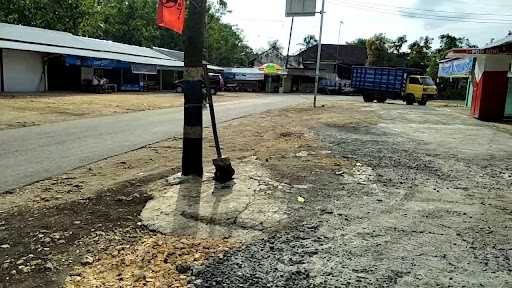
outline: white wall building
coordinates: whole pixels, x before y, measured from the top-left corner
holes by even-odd
[[[6,92],[41,92],[45,91],[46,83],[43,61],[43,54],[37,52],[5,49],[0,49],[0,53],[2,53],[2,65],[0,74],[2,75],[3,91]]]

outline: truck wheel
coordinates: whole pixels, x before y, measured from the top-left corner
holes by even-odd
[[[410,94],[408,94],[405,99],[406,105],[413,105],[415,103],[415,99],[414,95]]]
[[[378,103],[385,103],[387,100],[387,98],[385,97],[378,97],[377,100]]]
[[[369,95],[363,95],[363,98],[364,102],[370,103],[374,101],[374,100],[373,96]]]
[[[419,102],[418,100],[418,105],[423,106],[425,106],[426,105],[428,101],[426,100],[420,100]]]

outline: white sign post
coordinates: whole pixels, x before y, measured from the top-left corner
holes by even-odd
[[[316,8],[316,0],[286,0],[286,17],[298,17],[313,16],[317,13]],[[314,101],[313,106],[316,107],[319,83],[320,65],[321,59],[322,39],[323,25],[325,10],[325,0],[322,0],[322,7],[320,12],[321,16],[320,30],[317,48],[318,48],[315,80]]]
[[[317,13],[316,8],[316,0],[286,0],[286,17],[302,17],[313,16]]]

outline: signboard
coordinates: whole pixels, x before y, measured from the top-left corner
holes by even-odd
[[[512,54],[512,46],[498,46],[500,47],[484,48],[459,48],[451,49],[448,54],[448,57],[461,57],[465,55],[493,55],[508,54]]]
[[[134,63],[131,65],[132,69],[132,73],[139,74],[152,74],[154,75],[158,73],[157,70],[157,65],[143,64]]]
[[[259,74],[253,73],[254,74],[244,73],[237,73],[234,75],[234,79],[236,80],[253,81],[259,81],[264,80],[264,74],[262,73],[257,73]]]
[[[286,17],[300,17],[315,16],[316,12],[316,0],[286,0]]]
[[[473,68],[474,58],[466,58],[464,59],[458,59],[444,62],[439,64],[439,68],[438,77],[467,77],[470,75]]]

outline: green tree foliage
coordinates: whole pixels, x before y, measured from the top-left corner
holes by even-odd
[[[279,40],[273,40],[268,42],[268,50],[271,50],[282,54],[283,50],[284,50],[283,46],[279,43]]]
[[[391,39],[381,33],[379,33],[370,38],[363,42],[363,39],[358,39],[359,43],[355,45],[363,46],[360,44],[365,43],[366,45],[368,56],[368,64],[372,66],[383,66],[398,67],[406,65],[405,56],[401,51],[403,46],[407,41],[406,36],[401,36],[394,40]]]
[[[358,38],[354,40],[349,42],[346,42],[347,45],[353,45],[367,49],[367,39],[362,38]]]
[[[0,22],[24,25],[68,32],[87,37],[110,40],[127,44],[149,47],[157,46],[163,48],[183,50],[183,41],[181,35],[166,29],[159,29],[155,24],[156,8],[159,0],[21,0],[0,0]],[[208,25],[208,60],[213,63],[226,66],[239,65],[245,65],[253,55],[253,51],[245,42],[241,31],[235,26],[221,22],[221,16],[228,12],[226,0],[213,0],[209,2]]]
[[[318,40],[315,35],[311,34],[305,36],[303,40],[304,41],[298,44],[304,48],[301,49],[305,50],[318,44]]]
[[[426,36],[419,39],[413,42],[408,46],[409,50],[410,50],[408,60],[408,66],[414,68],[423,69],[421,70],[426,70],[430,63],[430,57],[432,52],[432,48],[433,38],[429,37],[430,36]]]
[[[379,33],[368,39],[366,43],[368,54],[368,65],[373,66],[388,66],[389,62],[388,60],[389,56],[388,46],[392,41],[382,33]]]
[[[402,53],[402,49],[407,42],[407,36],[405,35],[404,35],[397,37],[395,40],[391,42],[390,47],[390,51],[398,55]]]
[[[208,20],[208,40],[207,45],[208,55],[207,59],[212,63],[223,66],[244,66],[248,65],[249,60],[254,57],[254,51],[246,44],[241,31],[232,25],[221,22],[220,16],[215,14],[210,13]]]
[[[63,31],[78,34],[80,33],[81,24],[89,14],[88,9],[92,9],[96,1],[92,0],[84,0],[80,1],[72,0],[7,0],[0,0],[0,21],[3,22]]]

